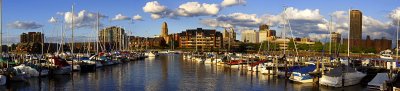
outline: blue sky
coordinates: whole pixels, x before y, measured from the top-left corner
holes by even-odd
[[[178,33],[186,29],[198,27],[216,29],[222,31],[224,26],[218,25],[219,24],[227,24],[231,27],[235,27],[236,31],[251,29],[257,29],[256,25],[269,22],[273,25],[279,26],[279,20],[272,21],[273,17],[263,17],[267,15],[276,17],[283,12],[284,5],[292,8],[294,14],[287,15],[291,21],[292,27],[297,25],[302,26],[303,22],[308,29],[294,28],[295,36],[302,37],[308,37],[312,38],[318,36],[325,36],[323,26],[331,14],[337,11],[346,11],[350,8],[358,9],[362,11],[364,16],[372,17],[371,21],[377,20],[379,25],[382,22],[382,26],[372,26],[378,24],[372,23],[370,25],[366,24],[366,34],[378,37],[386,36],[391,34],[390,30],[394,29],[391,23],[395,19],[389,15],[395,10],[400,7],[400,0],[348,0],[344,1],[332,0],[329,1],[325,0],[230,0],[233,1],[243,1],[246,3],[237,3],[230,6],[225,6],[221,5],[222,0],[158,0],[159,1],[150,0],[64,0],[3,0],[3,32],[7,42],[18,42],[18,35],[24,32],[35,31],[39,31],[43,28],[46,36],[53,37],[58,36],[60,29],[60,23],[50,23],[48,22],[51,17],[55,17],[59,21],[64,21],[64,15],[57,14],[57,12],[67,12],[71,11],[71,5],[75,3],[75,14],[83,10],[94,13],[98,12],[108,17],[102,19],[100,22],[106,26],[116,25],[124,27],[135,36],[149,36],[158,35],[161,30],[161,23],[165,21],[168,25],[170,33]],[[217,13],[197,13],[188,16],[180,15],[177,13],[168,13],[167,11],[176,12],[180,6],[189,2],[198,2],[200,5],[204,4],[215,4],[219,10]],[[144,11],[143,7],[150,2],[156,2],[167,9],[158,13],[176,14],[171,17],[167,16],[157,19],[153,19],[150,13]],[[130,18],[135,15],[142,16],[142,21],[134,20],[133,25],[129,20],[111,21],[117,14],[121,14]],[[300,11],[306,11],[307,9],[318,12],[322,17],[318,18],[312,17],[303,17],[291,16],[297,13],[308,13]],[[76,36],[86,36],[93,35],[93,27],[83,27],[76,29]],[[244,16],[253,14],[257,17],[249,20],[255,21],[258,20],[261,22],[251,22],[235,21],[236,18],[232,15],[234,13],[241,13],[236,16]],[[27,28],[11,27],[9,26],[17,21],[21,23],[34,22],[34,25],[41,25],[31,28]],[[205,20],[217,21],[217,25],[213,26]],[[335,31],[343,32],[342,27],[338,26]],[[340,20],[339,17],[333,21],[338,25],[343,22],[335,21]],[[279,33],[281,29],[273,26]],[[297,14],[300,15],[308,15],[306,14]]]

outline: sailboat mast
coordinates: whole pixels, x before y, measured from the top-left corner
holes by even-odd
[[[293,34],[293,32],[291,28],[291,25],[289,19],[286,19],[285,17],[286,23],[287,21],[289,31],[290,31],[293,42],[293,44],[295,48],[296,56],[298,56],[298,52],[296,42],[295,43],[295,38]],[[285,12],[285,16],[288,16],[286,14]]]
[[[285,16],[281,17],[284,19],[283,32],[283,37],[284,45],[286,45],[286,25]],[[286,52],[286,48],[289,46],[284,47],[283,55],[284,54],[285,56]],[[284,13],[286,14],[286,6],[284,9]]]
[[[41,48],[41,53],[43,57],[44,51],[44,39],[43,28],[41,28],[41,39],[42,37],[41,41],[42,39]]]
[[[228,34],[228,38],[229,44],[228,42],[229,46],[228,44],[228,49],[230,52],[231,42],[231,37],[232,39],[231,34],[232,36],[231,32],[232,28],[230,28],[230,30],[228,32],[229,36]],[[225,30],[226,30],[226,29],[225,28]]]
[[[262,41],[259,47],[258,53],[256,54],[260,54],[260,52],[262,48],[263,43]]]
[[[197,31],[195,31],[196,32],[195,41],[196,51],[196,53],[198,49],[197,46]]]
[[[98,36],[99,32],[99,12],[97,12],[97,16],[96,25],[96,30],[95,30],[97,35],[95,36]],[[99,37],[96,37],[96,53],[100,52],[99,51]]]
[[[350,35],[351,31],[350,33],[350,25],[348,28],[349,32],[348,30],[348,42],[347,40],[348,44],[347,42],[347,47],[348,53],[347,51],[347,56],[350,57],[350,39],[351,41]],[[349,9],[348,13],[349,15],[349,19],[348,24],[350,24],[350,17],[351,19],[350,14],[351,13]]]
[[[121,33],[122,37],[122,46],[123,44],[122,49],[122,50],[126,50],[125,37],[125,33],[122,33],[121,31],[122,35]],[[124,26],[123,29],[125,29]],[[123,31],[125,32],[125,30]]]
[[[64,23],[62,23],[61,28],[62,33],[61,44],[61,51],[63,54],[64,50],[64,48],[63,50],[64,46],[64,39],[65,35],[64,28],[65,27]]]
[[[2,11],[3,7],[2,9],[3,4],[2,6],[2,0],[0,0],[0,53],[4,52],[2,50],[2,36],[3,32],[2,34],[2,27],[3,25],[2,22],[3,24],[2,19]],[[2,56],[1,54],[0,56]]]
[[[118,43],[117,50],[121,50],[121,27],[118,28],[119,32],[118,30],[118,37],[119,35],[118,39]]]
[[[396,40],[397,44],[396,42],[396,63],[398,63],[398,54],[399,48],[398,50],[399,46],[398,44],[399,44],[398,40],[399,36],[399,33],[398,35],[400,24],[399,25],[400,21],[400,17],[397,21],[397,25],[396,36],[397,34]]]
[[[73,58],[74,56],[74,5],[72,5],[72,16],[71,21],[72,19],[71,24],[72,25],[71,30],[72,34],[71,35],[72,39],[72,43],[71,52]],[[72,67],[74,67],[74,61],[72,61]]]
[[[332,15],[330,15],[330,19],[329,28],[329,33],[328,33],[330,37],[329,48],[329,55],[331,55],[332,51],[331,53],[332,49],[331,47],[332,45],[332,33],[331,35],[332,31]]]

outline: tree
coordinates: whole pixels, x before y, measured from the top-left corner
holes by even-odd
[[[365,48],[364,51],[365,49],[365,53],[375,53],[376,51],[376,49],[371,47],[372,48]]]
[[[288,49],[291,50],[295,50],[295,45],[293,39],[290,39],[289,43],[288,44]]]
[[[323,46],[322,42],[318,41],[319,42],[315,42],[315,44],[311,46],[311,50],[318,52],[321,52],[324,46]]]
[[[179,45],[178,41],[172,40],[166,45],[168,46],[164,48],[167,49],[172,48],[173,45],[175,50],[176,49],[180,46]]]
[[[309,44],[297,44],[298,51],[299,50],[309,50],[310,46]]]
[[[275,51],[279,50],[279,45],[275,43],[274,43],[269,42],[268,44],[268,41],[264,41],[261,47],[262,49],[261,50],[271,51]],[[269,49],[268,47],[269,45]]]

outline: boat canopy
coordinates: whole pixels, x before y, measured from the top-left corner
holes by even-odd
[[[389,80],[388,75],[388,73],[379,73],[372,79],[373,80],[369,82],[368,85],[375,86],[381,86],[385,83],[383,82]]]
[[[81,57],[80,60],[85,61],[91,60],[87,57]]]
[[[309,65],[307,66],[299,68],[301,69],[296,69],[292,72],[298,72],[302,74],[309,74],[307,73],[312,72],[316,69],[316,65]]]

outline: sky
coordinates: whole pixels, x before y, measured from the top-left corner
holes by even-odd
[[[33,31],[37,32],[44,31],[47,42],[57,42],[60,40],[62,24],[66,26],[66,36],[71,36],[71,17],[74,15],[75,28],[74,34],[78,41],[92,41],[95,37],[94,26],[96,22],[97,13],[99,13],[101,28],[109,26],[119,26],[125,28],[129,35],[149,37],[160,34],[162,22],[168,22],[169,33],[179,33],[188,29],[200,28],[215,29],[219,31],[230,27],[234,28],[238,35],[238,39],[240,39],[240,32],[247,30],[258,30],[258,26],[262,24],[266,24],[270,25],[272,29],[276,30],[279,37],[283,30],[282,26],[288,26],[292,30],[286,30],[286,35],[297,37],[306,37],[316,41],[326,40],[330,29],[331,31],[342,33],[342,37],[346,37],[348,30],[348,9],[355,9],[361,10],[363,14],[363,37],[369,35],[375,39],[384,37],[388,39],[395,39],[395,35],[397,22],[400,18],[400,0],[347,0],[343,1],[337,0],[243,0],[145,0],[49,0],[3,0],[3,43],[7,44],[19,42],[19,35],[24,32],[29,32]],[[71,13],[71,9],[74,4],[74,14]],[[332,16],[332,23],[331,27],[328,25]]]

